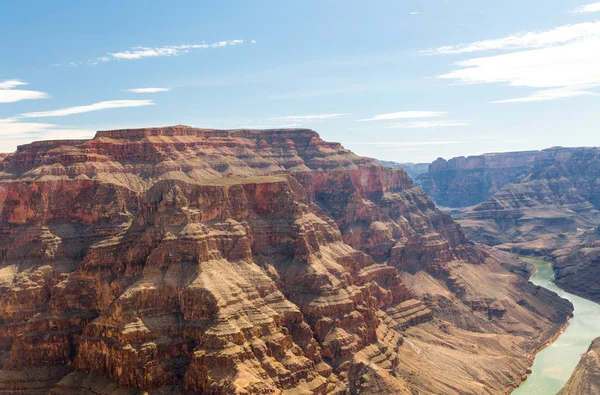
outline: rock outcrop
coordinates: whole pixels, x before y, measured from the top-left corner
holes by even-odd
[[[575,370],[566,384],[557,395],[569,395],[592,394],[600,393],[600,338],[596,338],[592,343],[589,349],[582,357]]]
[[[93,140],[45,141],[23,146],[0,162],[0,393],[55,394],[210,393],[214,394],[437,393],[504,393],[522,380],[532,354],[564,325],[573,307],[567,302],[512,273],[521,267],[510,255],[474,246],[451,217],[441,212],[402,170],[393,170],[356,155],[336,143],[325,142],[312,130],[217,130],[176,127],[98,132]]]

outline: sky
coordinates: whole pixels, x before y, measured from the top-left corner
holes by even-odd
[[[493,152],[541,149],[556,146],[600,146],[600,2],[569,0],[376,0],[232,1],[126,0],[84,1],[0,0],[0,152],[12,152],[19,145],[38,140],[92,138],[97,130],[176,125],[226,129],[245,128],[312,128],[328,141],[337,141],[360,155],[399,162],[429,162],[439,157],[447,158]]]

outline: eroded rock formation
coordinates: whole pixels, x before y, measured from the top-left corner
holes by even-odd
[[[267,394],[384,393],[503,393],[521,381],[534,351],[562,328],[573,307],[567,302],[512,273],[520,268],[512,256],[473,245],[454,221],[439,210],[402,170],[391,170],[324,140],[311,130],[224,131],[179,127],[102,131],[93,140],[40,142],[23,146],[0,162],[0,393],[105,394],[136,393],[140,390],[161,393]]]

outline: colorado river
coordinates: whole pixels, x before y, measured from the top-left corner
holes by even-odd
[[[511,394],[515,395],[552,395],[559,391],[569,378],[579,361],[582,354],[586,352],[593,339],[600,336],[600,304],[588,300],[566,292],[554,284],[554,273],[549,263],[531,259],[523,259],[537,266],[537,270],[531,278],[531,282],[555,292],[560,296],[570,301],[574,306],[574,316],[565,332],[561,334],[555,342],[537,354],[532,369],[532,373],[526,381]]]

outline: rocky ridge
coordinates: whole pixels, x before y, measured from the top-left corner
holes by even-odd
[[[0,161],[0,393],[119,393],[201,393],[244,394],[289,393],[504,393],[522,380],[532,354],[564,325],[573,307],[552,293],[535,287],[513,272],[521,267],[512,256],[473,245],[449,216],[441,212],[402,170],[391,170],[322,139],[313,130],[217,130],[176,127],[98,132],[93,140],[36,142],[22,147]]]

